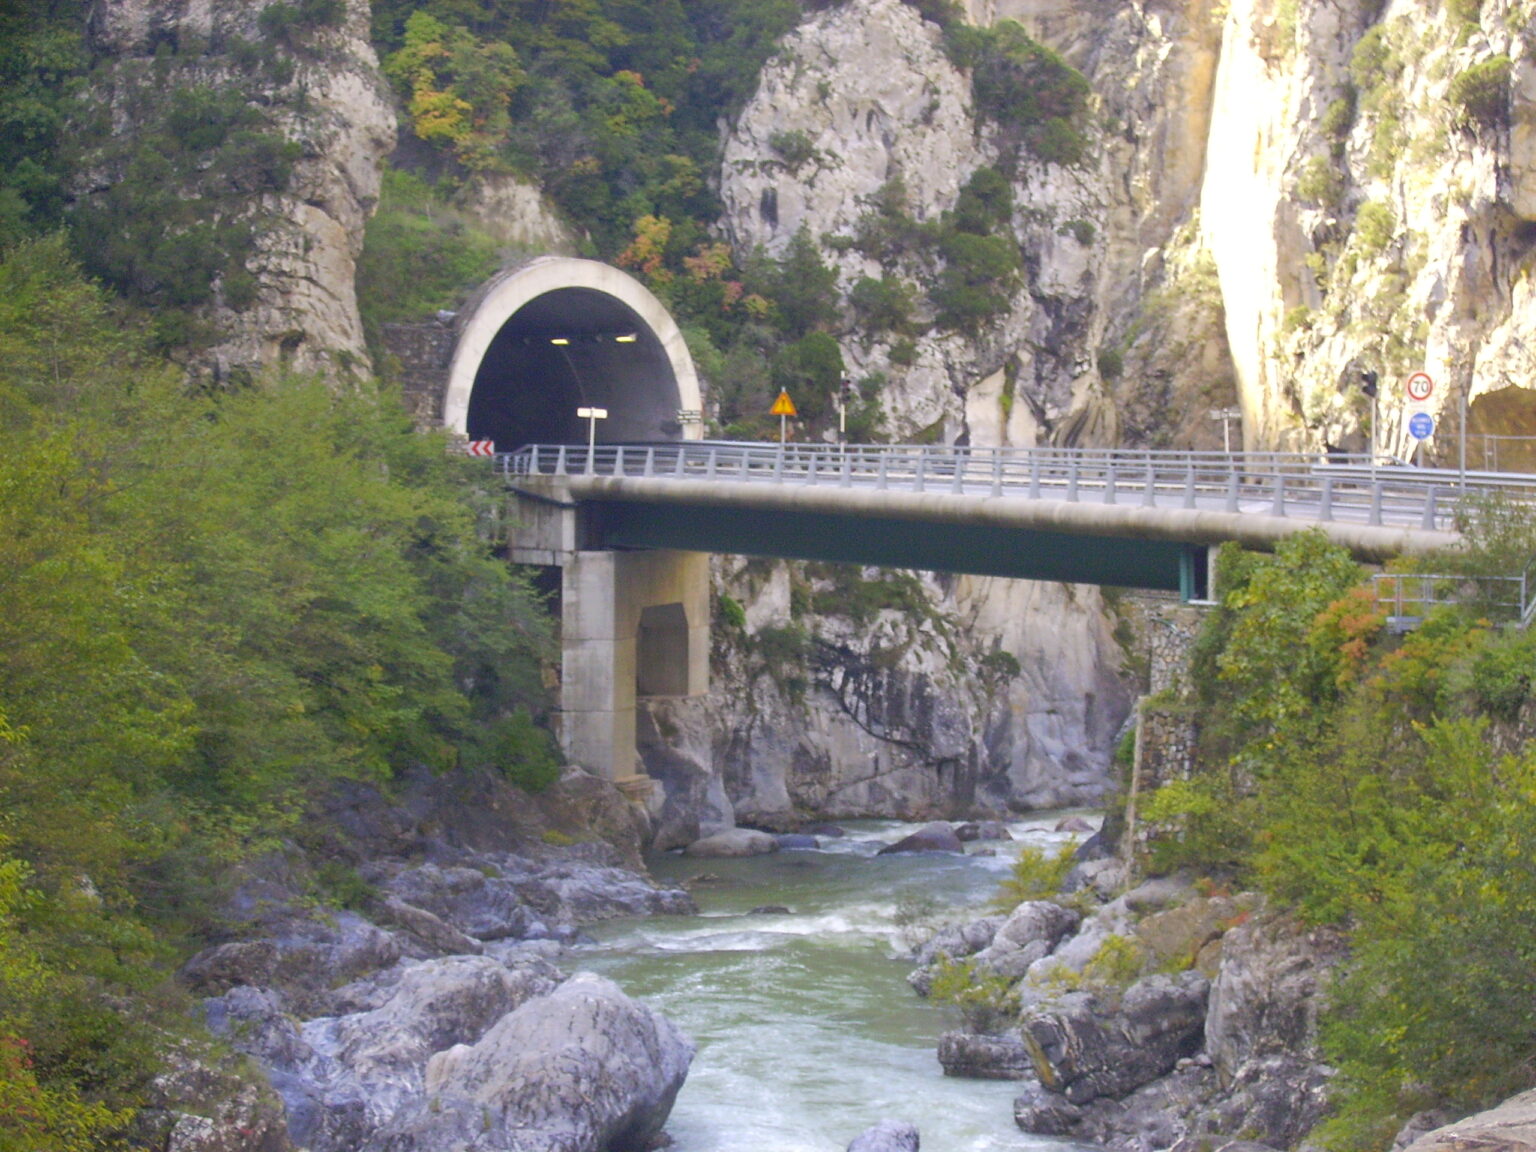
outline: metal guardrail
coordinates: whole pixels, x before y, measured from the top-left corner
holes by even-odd
[[[1466,477],[1450,471],[1372,465],[1367,457],[1310,454],[994,448],[885,445],[781,445],[716,442],[673,442],[629,445],[531,445],[497,457],[497,469],[510,476],[581,475],[706,479],[737,482],[835,486],[1193,509],[1432,530],[1454,530],[1459,500],[1465,491],[1505,490],[1536,503],[1536,476]]]
[[[1492,620],[1528,628],[1536,617],[1536,557],[1521,574],[1508,576],[1470,576],[1430,573],[1379,574],[1372,576],[1372,588],[1378,610],[1382,611],[1394,631],[1407,631],[1421,623],[1435,608],[1453,604],[1471,604],[1486,612]]]

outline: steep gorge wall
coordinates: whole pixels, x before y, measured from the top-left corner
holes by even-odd
[[[1472,401],[1472,432],[1536,433],[1531,336],[1536,317],[1530,274],[1536,250],[1536,68],[1532,5],[1494,0],[1484,4],[1334,3],[1236,0],[1226,20],[1202,211],[1204,237],[1218,269],[1251,445],[1313,447],[1326,443],[1365,447],[1369,405],[1357,388],[1361,371],[1377,371],[1382,379],[1380,450],[1406,456],[1410,446],[1398,380],[1422,368],[1435,378],[1442,433],[1433,448],[1440,461],[1454,463],[1459,402]]]

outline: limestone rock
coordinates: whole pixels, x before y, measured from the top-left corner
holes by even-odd
[[[1414,1152],[1446,1152],[1473,1147],[1490,1152],[1524,1152],[1536,1146],[1536,1091],[1529,1091],[1515,1096],[1490,1109],[1436,1129],[1420,1137],[1407,1146]]]
[[[920,1137],[916,1127],[908,1123],[886,1120],[866,1130],[848,1144],[847,1152],[920,1152]]]
[[[1321,993],[1329,971],[1344,955],[1344,943],[1337,933],[1326,929],[1307,930],[1291,919],[1268,913],[1230,930],[1224,938],[1221,967],[1212,985],[1206,1029],[1206,1048],[1222,1077],[1231,1078],[1251,1059],[1282,1054],[1315,1055],[1316,1029]]]
[[[246,269],[258,280],[255,303],[239,310],[218,301],[206,311],[220,338],[214,347],[200,355],[200,365],[220,381],[237,369],[252,371],[282,363],[297,370],[343,375],[368,363],[353,281],[365,223],[378,198],[381,160],[394,148],[396,126],[392,103],[369,38],[370,9],[365,0],[347,0],[339,26],[314,31],[310,52],[292,53],[270,43],[294,65],[288,79],[252,81],[231,61],[228,44],[263,42],[258,16],[269,4],[230,0],[177,0],[164,4],[138,0],[104,0],[93,9],[93,45],[107,57],[92,89],[107,99],[123,102],[144,85],[217,84],[237,87],[268,110],[276,133],[299,146],[299,157],[282,191],[251,194],[238,214],[257,222],[257,247]],[[163,43],[205,46],[205,51],[170,77],[138,67]],[[119,132],[132,135],[136,124],[124,115],[113,118]]]
[[[1172,1070],[1179,1060],[1200,1048],[1209,982],[1197,972],[1185,972],[1176,977],[1155,975],[1133,984],[1117,1006],[1105,1003],[1092,993],[1076,992],[1062,996],[1052,1005],[1028,1009],[1022,1019],[1022,1031],[1042,1084],[1079,1106],[1102,1096],[1119,1097]]]
[[[998,929],[991,943],[974,955],[976,963],[1009,980],[1016,980],[1024,976],[1034,963],[1051,954],[1065,937],[1076,931],[1082,920],[1080,913],[1049,901],[1030,901],[1019,905]]]
[[[1061,1095],[1050,1091],[1035,1081],[1025,1086],[1014,1102],[1014,1120],[1022,1131],[1036,1135],[1053,1136],[1066,1136],[1072,1133],[1082,1118],[1082,1111]]]
[[[718,858],[741,857],[768,854],[779,850],[778,840],[771,834],[750,829],[736,828],[717,833],[694,842],[685,849],[685,855],[703,858]]]
[[[917,831],[879,850],[878,855],[927,852],[963,852],[963,846],[948,824],[936,822],[924,826]]]
[[[1002,1080],[1020,1080],[1033,1078],[1031,1057],[1022,1040],[1014,1034],[980,1034],[956,1031],[942,1033],[938,1046],[938,1059],[946,1076],[975,1079]]]
[[[624,995],[611,981],[586,973],[573,977],[551,995],[530,1001],[497,1022],[476,1044],[455,1046],[430,1058],[425,1074],[431,1105],[393,1125],[388,1146],[400,1152],[467,1145],[498,1152],[532,1152],[559,1148],[563,1152],[598,1152],[611,1148],[648,1148],[661,1131],[692,1059],[693,1048],[666,1019]]]

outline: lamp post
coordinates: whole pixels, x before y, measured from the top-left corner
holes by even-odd
[[[1361,370],[1361,391],[1370,398],[1372,402],[1369,457],[1369,467],[1373,486],[1376,476],[1378,441],[1378,375],[1375,371]]]
[[[1241,409],[1234,406],[1210,410],[1208,416],[1213,420],[1221,420],[1223,427],[1223,435],[1224,453],[1231,454],[1230,437],[1231,420],[1240,419],[1242,414]]]
[[[587,464],[587,474],[593,474],[595,470],[595,427],[598,420],[607,419],[608,413],[605,408],[591,407],[578,407],[577,412],[578,418],[587,420],[589,425],[589,434]]]

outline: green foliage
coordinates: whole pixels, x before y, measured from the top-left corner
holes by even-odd
[[[1080,219],[1072,219],[1063,224],[1060,230],[1063,234],[1071,235],[1080,244],[1085,247],[1091,246],[1096,236],[1096,228],[1091,221]]]
[[[156,1048],[176,1036],[183,1010],[158,991],[185,942],[207,929],[220,866],[282,833],[311,790],[343,776],[386,781],[403,767],[496,764],[527,784],[548,776],[554,758],[547,731],[532,722],[546,708],[540,666],[549,653],[549,625],[535,595],[479,539],[483,474],[410,426],[397,399],[359,389],[337,395],[316,381],[275,379],[235,392],[187,393],[181,375],[147,354],[144,338],[70,262],[60,237],[24,242],[0,262],[0,804],[8,840],[0,862],[0,1090],[32,1100],[35,1116],[0,1112],[0,1141],[13,1148],[86,1148],[144,1098]],[[358,896],[343,876],[331,886],[343,900]],[[169,1015],[142,1007],[150,989]]]
[[[1335,141],[1341,141],[1348,135],[1354,124],[1356,115],[1356,89],[1351,85],[1346,87],[1345,93],[1331,102],[1325,111],[1319,126],[1324,134]]]
[[[63,215],[69,166],[64,150],[74,95],[79,91],[88,61],[85,39],[85,2],[48,4],[8,4],[0,7],[0,250],[31,233],[56,227]]]
[[[865,328],[872,332],[906,332],[911,325],[915,296],[913,288],[901,277],[883,276],[878,279],[863,277],[854,284],[849,293],[849,303]]]
[[[424,181],[405,172],[385,170],[379,206],[368,222],[356,275],[359,307],[371,341],[376,341],[381,324],[426,319],[440,309],[455,309],[469,291],[495,271],[502,258],[495,241],[446,205]]]
[[[86,268],[135,302],[153,310],[160,346],[168,348],[196,341],[201,334],[192,318],[195,309],[218,300],[234,308],[254,300],[254,280],[247,267],[261,228],[275,225],[251,214],[253,197],[284,190],[302,148],[272,130],[267,112],[247,100],[239,88],[190,83],[172,86],[167,93],[148,83],[131,88],[122,111],[137,125],[134,134],[103,140],[93,151],[92,165],[107,173],[107,188],[82,199],[71,214],[74,246]]]
[[[1377,201],[1368,201],[1360,206],[1356,214],[1355,230],[1363,256],[1373,257],[1385,252],[1392,241],[1396,230],[1396,218],[1390,206]]]
[[[937,311],[936,321],[942,326],[968,332],[975,332],[986,322],[1007,311],[1011,304],[1012,292],[1018,281],[1020,266],[1017,246],[1010,236],[984,236],[956,231],[943,239],[939,248],[945,262],[937,284],[929,292]]]
[[[718,601],[718,618],[726,627],[734,629],[743,629],[746,624],[746,613],[744,607],[736,600],[728,595],[722,594]]]
[[[819,159],[820,154],[807,134],[799,129],[772,133],[769,138],[769,146],[780,158],[790,172],[796,173],[807,164]]]
[[[1476,25],[1480,22],[1482,5],[1482,0],[1446,0],[1445,9],[1448,17],[1454,22],[1464,25]]]
[[[1327,208],[1336,208],[1341,201],[1343,192],[1342,179],[1335,164],[1321,157],[1314,157],[1305,164],[1297,180],[1296,191],[1298,196]]]
[[[1040,849],[1029,846],[1022,848],[1010,871],[991,902],[992,907],[999,912],[1010,912],[1022,902],[1051,898],[1058,895],[1072,865],[1075,854],[1075,845],[1066,843],[1050,856]]]
[[[976,1033],[991,1034],[1018,1010],[1017,996],[1008,980],[999,974],[980,967],[970,960],[955,961],[941,954],[936,964],[928,999],[957,1009],[967,1030]]]
[[[1495,129],[1508,123],[1510,116],[1510,85],[1512,62],[1508,56],[1499,55],[1470,66],[1452,79],[1448,93],[1450,101],[1457,110],[1458,120],[1463,127]]]
[[[955,23],[946,28],[946,43],[952,59],[961,67],[971,70],[977,112],[996,122],[1015,151],[1021,146],[1043,162],[1070,165],[1083,161],[1088,145],[1085,127],[1091,89],[1085,77],[1052,50],[1034,41],[1016,21],[1004,20],[988,28]]]
[[[1322,1029],[1325,1055],[1339,1070],[1336,1114],[1323,1135],[1332,1147],[1376,1152],[1412,1112],[1436,1105],[1471,1111],[1529,1086],[1536,1049],[1529,991],[1536,967],[1523,925],[1536,911],[1536,870],[1529,865],[1536,829],[1536,760],[1522,738],[1536,661],[1536,642],[1524,633],[1491,631],[1466,605],[1440,608],[1405,638],[1387,636],[1368,587],[1354,584],[1353,563],[1315,540],[1301,540],[1268,558],[1225,548],[1218,564],[1223,603],[1210,617],[1194,654],[1203,744],[1201,772],[1161,788],[1145,801],[1154,864],[1235,872],[1312,921],[1350,926],[1350,958],[1334,988]],[[1531,554],[1530,512],[1497,501],[1468,521],[1468,547],[1438,560],[1471,577],[1505,572]]]
[[[464,167],[472,170],[502,167],[506,162],[500,151],[511,130],[510,104],[513,93],[526,80],[515,52],[508,43],[482,40],[461,25],[447,25],[421,9],[407,17],[402,47],[383,61],[383,70],[402,95],[414,134],[425,142],[441,142]]]
[[[1102,379],[1112,381],[1119,379],[1123,373],[1124,367],[1124,356],[1122,351],[1115,347],[1106,347],[1099,350],[1097,358],[1097,368]]]

